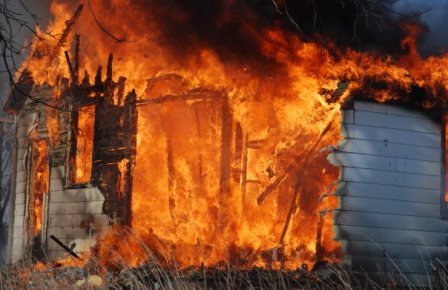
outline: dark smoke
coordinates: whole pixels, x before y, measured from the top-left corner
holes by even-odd
[[[420,40],[420,49],[425,54],[438,54],[447,43],[445,35],[447,25],[444,25],[444,17],[448,11],[447,1],[387,0],[370,1],[366,0],[310,0],[304,1],[282,0],[205,0],[185,1],[181,0],[151,1],[135,1],[140,10],[152,6],[157,8],[148,10],[150,14],[156,11],[158,20],[167,37],[163,40],[181,55],[197,48],[199,42],[215,49],[218,54],[228,59],[232,57],[259,60],[260,52],[253,34],[259,33],[265,28],[276,26],[301,35],[305,41],[314,41],[317,35],[329,39],[340,45],[362,50],[376,51],[381,54],[397,55],[401,52],[400,41],[403,37],[402,22],[420,23],[428,31]],[[432,7],[432,10],[421,13]]]
[[[445,52],[447,51],[448,43],[448,1],[440,0],[428,0],[424,1],[414,0],[401,0],[395,4],[393,8],[400,13],[410,15],[420,15],[417,17],[419,21],[427,26],[428,30],[421,38],[419,44],[419,50],[424,55],[433,55]]]

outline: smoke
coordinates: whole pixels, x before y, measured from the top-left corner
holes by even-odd
[[[427,32],[421,37],[419,44],[419,50],[424,55],[432,55],[441,53],[447,51],[448,41],[447,32],[448,34],[448,18],[446,17],[448,14],[448,2],[441,0],[429,0],[425,1],[413,0],[401,0],[393,6],[395,11],[401,14],[414,15],[420,22],[425,24],[427,28]]]
[[[351,47],[355,49],[374,51],[378,53],[395,55],[401,52],[400,42],[404,35],[402,28],[402,22],[416,22],[427,28],[427,33],[420,38],[419,47],[424,55],[441,53],[448,41],[444,36],[447,30],[444,17],[448,11],[448,2],[436,0],[427,1],[407,0],[380,0],[376,1],[352,0],[339,1],[333,0],[310,1],[268,0],[257,1],[253,0],[214,1],[200,0],[193,1],[169,0],[163,2],[138,0],[133,2],[139,10],[147,11],[149,18],[156,18],[163,32],[165,47],[171,47],[180,60],[200,45],[214,48],[218,55],[227,60],[234,58],[243,59],[247,62],[256,63],[263,59],[255,39],[265,28],[276,27],[301,35],[305,41],[312,41],[322,37],[330,39],[342,47]],[[419,14],[431,8],[427,13]]]
[[[170,0],[149,5],[150,1],[137,1],[142,9],[151,5],[158,8],[158,19],[165,29],[165,35],[170,35],[169,41],[184,48],[194,49],[191,40],[197,40],[205,43],[227,57],[237,55],[246,58],[258,58],[257,54],[258,50],[253,40],[254,32],[258,32],[267,27],[277,26],[300,35],[306,40],[315,40],[316,35],[328,37],[340,45],[362,50],[371,50],[384,54],[396,54],[400,52],[400,41],[404,35],[401,27],[403,22],[413,22],[425,27],[427,31],[419,41],[419,51],[425,55],[442,53],[448,44],[446,16],[448,12],[448,2],[439,0],[420,1],[416,0],[401,0],[355,1],[351,0],[339,1],[332,0],[310,1],[270,0],[257,1],[253,0],[213,1],[200,0],[192,1]]]

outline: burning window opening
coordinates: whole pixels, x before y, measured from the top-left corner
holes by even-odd
[[[28,237],[30,245],[34,248],[40,250],[41,244],[45,240],[46,222],[46,213],[48,205],[49,183],[50,174],[49,173],[49,148],[47,140],[33,140],[31,143],[30,174],[29,185],[28,208]]]
[[[94,133],[95,106],[92,104],[80,107],[78,111],[72,113],[72,126],[74,127],[74,131],[71,136],[72,140],[72,149],[70,152],[69,162],[70,168],[69,167],[70,175],[70,184],[86,184],[91,182]]]

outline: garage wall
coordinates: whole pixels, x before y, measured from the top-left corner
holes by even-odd
[[[422,113],[390,105],[356,101],[353,109],[343,111],[342,132],[344,139],[337,150],[329,156],[330,162],[341,167],[338,192],[339,198],[339,209],[335,210],[334,221],[335,239],[340,241],[343,249],[345,262],[355,269],[366,271],[374,275],[380,275],[384,272],[394,273],[405,282],[410,282],[420,285],[427,285],[433,282],[427,276],[433,274],[433,266],[436,258],[444,259],[448,257],[446,246],[448,241],[448,221],[441,219],[441,199],[443,188],[443,146],[441,125]]]

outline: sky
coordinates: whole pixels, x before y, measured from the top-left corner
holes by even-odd
[[[422,49],[425,54],[432,54],[439,53],[444,48],[448,47],[448,0],[399,0],[394,6],[394,10],[403,13],[409,13],[426,11],[428,9],[432,9],[420,16],[421,20],[428,25],[429,31],[424,38]]]
[[[33,26],[35,22],[33,20],[29,13],[28,13],[21,4],[21,1],[27,9],[29,11],[37,16],[40,20],[41,25],[45,25],[49,17],[49,12],[50,0],[14,0],[12,1],[6,1],[9,9],[16,12],[20,14],[20,18],[25,20]],[[6,96],[9,92],[9,85],[7,75],[6,73],[0,73],[0,106],[5,100]],[[16,39],[18,43],[25,43],[26,40],[30,38],[31,34],[29,30],[24,29],[20,29],[17,26],[13,29],[16,34]],[[2,61],[0,61],[0,67],[4,69],[4,65]],[[0,21],[3,20],[0,15]]]

